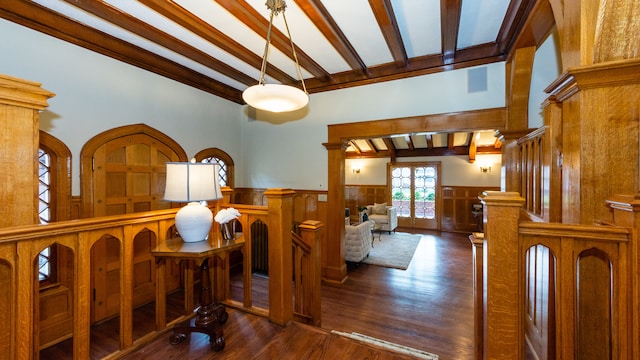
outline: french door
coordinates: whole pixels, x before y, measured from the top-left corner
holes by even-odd
[[[390,188],[390,192],[393,206],[397,209],[399,227],[404,227],[424,229],[439,229],[440,220],[439,208],[440,210],[439,183],[440,162],[425,162],[421,163],[390,163],[388,172]]]

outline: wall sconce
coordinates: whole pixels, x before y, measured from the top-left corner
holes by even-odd
[[[361,168],[353,168],[352,171],[354,174],[359,174],[361,170],[359,169]]]
[[[491,172],[491,166],[485,165],[481,165],[479,168],[481,173],[484,173]]]

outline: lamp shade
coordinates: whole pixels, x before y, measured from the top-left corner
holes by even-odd
[[[166,178],[164,199],[169,201],[182,202],[187,202],[213,200],[223,198],[218,180],[219,168],[218,164],[202,163],[176,162],[170,162],[166,164]]]
[[[292,86],[278,84],[260,84],[249,87],[245,90],[242,95],[244,101],[254,108],[272,112],[285,112],[298,110],[306,106],[309,101],[309,95],[300,89]]]
[[[213,220],[213,215],[210,209],[200,202],[208,200],[221,199],[222,195],[218,181],[219,165],[207,163],[185,163],[171,162],[166,164],[165,201],[190,202],[176,213],[175,224],[181,238],[186,242],[196,242],[206,240],[210,231]]]

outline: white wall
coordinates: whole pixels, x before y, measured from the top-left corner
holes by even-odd
[[[529,128],[537,128],[542,126],[544,122],[541,105],[547,99],[548,94],[543,91],[547,87],[560,76],[561,66],[561,61],[559,45],[560,44],[557,31],[558,30],[554,30],[536,51],[533,65],[528,108],[528,124]]]
[[[486,65],[488,78],[486,91],[467,92],[467,76],[469,69],[465,69],[327,92],[312,94],[308,108],[284,116],[246,110],[243,114],[242,127],[243,154],[241,162],[245,176],[243,187],[286,187],[319,190],[327,190],[327,152],[322,143],[327,142],[327,125],[333,124],[472,110],[505,106],[505,73],[504,62]]]
[[[79,196],[79,157],[82,146],[91,138],[106,130],[125,125],[144,123],[170,136],[180,144],[190,157],[203,148],[219,147],[237,160],[241,155],[240,128],[240,105],[234,103],[157,75],[20,26],[0,18],[0,73],[42,83],[42,87],[57,94],[49,102],[49,107],[40,116],[40,128],[63,141],[72,151],[72,193]]]

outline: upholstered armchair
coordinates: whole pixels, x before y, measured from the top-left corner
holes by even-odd
[[[397,228],[398,224],[397,214],[397,210],[394,206],[389,206],[385,203],[380,204],[376,203],[373,205],[367,205],[367,214],[369,219],[373,220],[377,224],[381,225],[380,230],[389,232],[393,231]]]
[[[358,263],[368,256],[371,248],[372,238],[372,222],[366,221],[357,225],[345,225],[345,259],[346,261]]]

